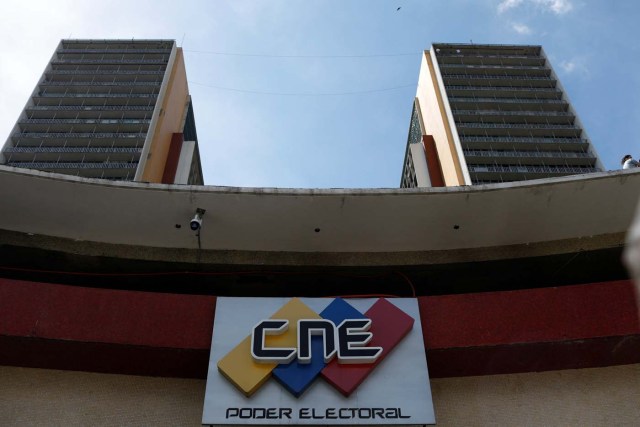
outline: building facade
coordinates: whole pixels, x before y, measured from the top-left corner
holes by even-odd
[[[183,184],[203,184],[193,109],[188,89],[182,49],[172,40],[62,40],[58,46],[0,153],[0,163],[19,168],[27,168],[92,178]]]
[[[460,186],[434,189],[316,190],[163,185],[113,182],[0,166],[0,359],[0,425],[201,425],[210,354],[226,342],[233,346],[250,331],[218,316],[223,307],[218,297],[305,298],[416,298],[421,312],[414,320],[421,325],[437,425],[601,425],[636,426],[640,417],[640,326],[633,286],[621,262],[625,233],[633,217],[640,188],[640,170],[626,170],[504,184],[487,191],[486,186]],[[278,381],[271,381],[251,399],[237,393],[239,406],[262,405],[255,400],[280,388]],[[198,235],[187,226],[198,208],[206,209]],[[375,382],[385,394],[396,391],[376,374],[363,382]],[[235,340],[223,340],[225,330],[237,332]],[[253,321],[253,312],[247,307],[238,310]],[[319,378],[310,391],[328,386]],[[379,367],[398,362],[386,358]]]
[[[633,284],[621,261],[626,232],[633,218],[640,191],[640,168],[493,186],[462,186],[471,161],[453,156],[458,130],[446,121],[446,99],[425,82],[437,68],[424,66],[410,133],[410,160],[425,167],[413,169],[412,179],[448,189],[282,189],[148,184],[118,181],[193,182],[199,171],[197,140],[180,49],[170,40],[171,52],[157,92],[141,93],[157,98],[106,96],[121,93],[90,82],[115,83],[150,65],[123,63],[69,80],[51,97],[39,95],[49,84],[40,84],[4,148],[0,176],[0,384],[0,425],[202,425],[211,352],[222,347],[226,330],[243,337],[249,331],[219,314],[225,310],[224,297],[279,299],[305,298],[415,300],[419,310],[412,317],[420,326],[437,425],[637,425],[640,418],[640,326]],[[130,148],[125,137],[75,137],[73,133],[92,133],[89,125],[112,126],[98,133],[141,133],[137,156],[124,159],[138,164],[114,178],[117,168],[97,175],[99,167],[81,167],[92,161],[69,157],[71,175],[93,170],[100,179],[84,179],[22,167],[19,163],[43,161],[46,154],[91,154],[80,149]],[[238,393],[228,395],[234,406],[262,408],[260,403]],[[383,394],[396,393],[384,375],[369,378]],[[102,98],[72,93],[74,82],[85,86],[83,94],[102,94]],[[121,118],[150,123],[87,123]],[[116,50],[130,42],[94,42]],[[71,73],[46,73],[41,83]],[[264,394],[281,385],[273,381],[257,392]],[[91,62],[70,65],[88,74]],[[238,316],[252,316],[253,307],[240,307]],[[202,212],[198,229],[189,226],[197,212]],[[132,94],[138,85],[120,85]],[[336,391],[334,398],[342,406],[347,405]],[[140,48],[162,42],[137,42]],[[59,131],[65,123],[78,127]],[[140,74],[140,83],[153,74]]]
[[[541,46],[454,44],[435,44],[423,55],[417,93],[414,103],[400,187],[453,186],[507,182],[597,172],[605,169]]]

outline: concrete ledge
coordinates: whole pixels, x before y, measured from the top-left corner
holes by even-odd
[[[265,266],[333,266],[354,267],[416,266],[491,261],[544,256],[624,247],[625,232],[603,235],[592,235],[570,239],[493,247],[467,248],[444,250],[389,252],[385,251],[371,252],[293,252],[221,250],[202,250],[186,248],[166,248],[82,241],[51,236],[33,235],[0,229],[0,245],[15,246],[58,252],[64,254],[80,254],[85,256],[118,258],[125,262],[129,260],[151,261],[232,266],[258,265]]]
[[[129,248],[129,255],[142,247],[147,248],[145,257],[177,257],[196,258],[210,262],[245,262],[244,258],[259,254],[258,259],[268,261],[276,257],[281,263],[293,264],[325,253],[330,263],[343,256],[352,263],[366,262],[365,254],[370,254],[375,264],[380,257],[400,259],[407,253],[415,264],[439,257],[449,259],[456,253],[476,258],[485,253],[493,260],[515,247],[522,254],[528,246],[555,244],[624,234],[631,223],[640,191],[640,171],[621,171],[506,184],[425,189],[379,189],[327,190],[239,188],[125,183],[115,183],[0,167],[0,196],[4,208],[0,212],[0,229],[35,237],[62,239],[73,242],[75,250],[91,251],[94,244],[107,248]],[[199,240],[188,226],[196,208],[207,209]]]

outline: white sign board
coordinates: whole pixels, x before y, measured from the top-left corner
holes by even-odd
[[[237,298],[219,297],[217,301],[202,423],[208,425],[244,425],[359,424],[372,425],[399,424],[403,425],[434,424],[435,420],[417,299],[404,298],[395,299],[271,298]]]

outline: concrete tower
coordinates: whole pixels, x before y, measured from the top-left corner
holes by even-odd
[[[203,184],[193,109],[188,89],[182,49],[172,40],[62,40],[57,48],[0,153],[0,164],[94,178],[185,184]]]
[[[580,121],[541,46],[454,44],[435,44],[423,55],[417,93],[414,104],[400,187],[454,186],[517,181],[603,171],[603,166]]]

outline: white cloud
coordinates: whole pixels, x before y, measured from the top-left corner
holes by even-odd
[[[560,62],[560,67],[568,74],[573,72],[576,68],[577,65],[576,62],[572,61],[565,61],[567,60]]]
[[[590,70],[590,60],[589,55],[577,55],[570,58],[563,60],[559,64],[560,71],[566,74],[572,74],[586,78],[590,78],[591,75]]]
[[[499,4],[497,9],[498,13],[502,13],[514,8],[518,7],[523,1],[524,0],[504,0]]]
[[[562,15],[572,10],[573,6],[571,0],[502,0],[497,7],[497,11],[500,15],[505,12],[518,7],[523,4],[528,4],[533,5],[547,12],[551,12],[557,15]]]
[[[570,0],[534,0],[534,2],[548,10],[549,10],[558,15],[565,14],[573,9],[573,5]]]
[[[531,34],[532,32],[531,28],[524,24],[515,22],[511,24],[512,29],[518,33],[518,34],[525,35]]]

